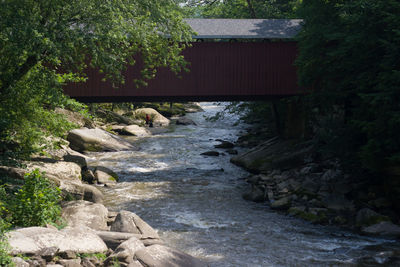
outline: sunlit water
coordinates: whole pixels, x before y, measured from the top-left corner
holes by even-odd
[[[167,133],[139,139],[134,137],[129,138],[140,147],[139,151],[92,154],[92,165],[100,165],[111,168],[119,174],[121,183],[111,188],[104,188],[106,198],[105,205],[112,210],[125,209],[136,213],[156,229],[167,244],[186,252],[207,262],[211,266],[373,266],[380,264],[391,265],[391,256],[400,250],[396,242],[382,239],[360,236],[334,228],[318,226],[271,211],[266,204],[258,204],[243,200],[241,196],[248,186],[241,178],[246,177],[249,173],[229,163],[229,156],[210,157],[200,156],[202,152],[214,150],[215,139],[234,141],[243,129],[243,125],[234,126],[236,118],[229,116],[222,121],[210,122],[205,120],[205,116],[213,115],[224,107],[211,103],[202,103],[205,112],[186,115],[196,122],[198,126],[177,126]]]

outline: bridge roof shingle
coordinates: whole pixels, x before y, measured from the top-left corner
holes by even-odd
[[[302,19],[186,19],[186,21],[197,34],[194,38],[199,39],[234,39],[238,38],[255,39],[285,39],[294,38],[301,28]]]

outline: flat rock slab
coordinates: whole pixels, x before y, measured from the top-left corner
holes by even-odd
[[[204,267],[208,265],[190,255],[175,249],[160,245],[152,245],[136,252],[136,257],[144,266],[155,267]]]
[[[141,127],[137,125],[129,125],[124,127],[120,130],[120,134],[125,135],[131,135],[140,137],[144,137],[152,135],[152,133],[147,129],[143,127]]]
[[[45,176],[52,180],[64,180],[75,181],[80,182],[81,172],[81,166],[76,163],[72,162],[61,161],[47,162],[43,162],[36,161],[27,163],[27,168],[29,172],[39,168],[40,172],[45,172]]]
[[[85,226],[95,230],[108,230],[107,222],[108,216],[108,212],[107,208],[103,205],[98,203],[94,203],[82,200],[77,201],[72,201],[68,202],[63,205],[62,216],[67,222],[69,226]]]
[[[92,129],[82,128],[80,129],[75,129],[69,132],[67,139],[70,143],[70,147],[74,150],[81,152],[111,151],[136,150],[138,149],[131,143],[118,136],[114,135],[103,130],[98,128]]]
[[[55,229],[42,227],[30,227],[28,228],[22,228],[8,233],[8,241],[11,248],[10,250],[12,255],[25,254],[40,254],[40,252],[47,248],[56,247],[59,252],[72,251],[79,253],[100,253],[106,251],[107,247],[101,238],[96,235],[92,230],[86,227],[80,227],[66,228],[60,231]]]

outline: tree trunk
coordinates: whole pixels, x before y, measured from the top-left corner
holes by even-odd
[[[251,2],[251,0],[247,0],[248,7],[251,18],[255,19],[257,18],[256,15],[254,8]]]

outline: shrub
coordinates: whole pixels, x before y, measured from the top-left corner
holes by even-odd
[[[30,226],[39,226],[57,221],[60,215],[61,209],[59,203],[61,198],[60,189],[56,187],[36,169],[30,173],[25,175],[25,184],[15,193],[13,198],[9,199],[3,199],[3,200],[8,211],[11,216],[11,223],[14,225],[27,227]]]
[[[14,265],[11,259],[13,258],[8,254],[8,245],[7,240],[5,236],[5,233],[9,226],[9,224],[5,222],[1,217],[0,220],[0,266],[14,266]],[[1,202],[0,204],[1,206]]]

